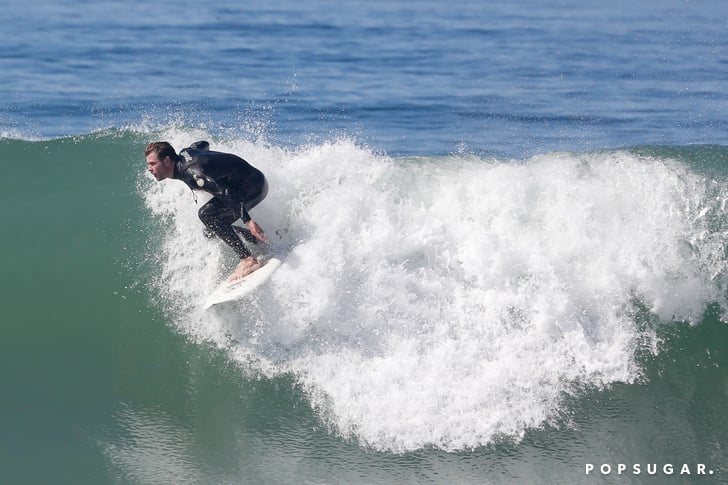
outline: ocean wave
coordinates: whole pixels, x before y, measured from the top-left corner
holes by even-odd
[[[287,253],[285,264],[250,301],[207,314],[198,310],[202,300],[230,267],[232,254],[216,242],[203,238],[192,197],[182,184],[142,182],[142,194],[149,208],[164,221],[164,255],[159,280],[170,315],[182,332],[223,347],[245,367],[267,376],[295,374],[323,419],[339,433],[372,448],[400,452],[430,447],[456,451],[486,445],[502,437],[519,440],[527,430],[558,421],[564,397],[583,389],[639,380],[643,374],[637,354],[660,351],[654,326],[644,326],[635,318],[637,301],[662,324],[675,321],[699,322],[708,304],[725,301],[725,178],[711,179],[691,168],[689,161],[655,157],[628,150],[581,154],[551,153],[520,161],[488,159],[472,156],[394,158],[375,153],[347,138],[291,149],[242,140],[216,143],[215,149],[236,152],[266,172],[272,190],[253,216],[276,235],[273,245]],[[172,129],[166,137],[179,148],[200,135]]]

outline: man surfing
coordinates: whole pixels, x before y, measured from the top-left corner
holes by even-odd
[[[239,236],[233,223],[240,217],[254,238],[249,238],[251,242],[267,239],[262,229],[250,216],[248,211],[260,203],[267,195],[268,185],[264,174],[237,155],[209,150],[209,142],[199,141],[184,149],[178,155],[172,145],[165,141],[151,142],[145,148],[147,168],[158,182],[169,178],[181,180],[194,191],[199,189],[214,196],[198,210],[198,216],[207,228],[231,247],[240,258],[240,262],[227,281],[234,282],[259,269],[262,265],[251,253]]]

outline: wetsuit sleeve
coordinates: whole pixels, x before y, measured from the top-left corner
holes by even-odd
[[[187,169],[188,175],[194,182],[197,187],[224,201],[227,206],[234,207],[239,207],[242,220],[246,225],[251,220],[250,216],[244,205],[243,201],[236,197],[231,196],[230,191],[223,185],[218,183],[213,179],[200,171],[197,166],[193,165]]]
[[[250,215],[248,213],[243,204],[241,204],[241,216],[243,223],[247,224],[251,219]]]
[[[239,202],[230,197],[229,192],[226,188],[207,175],[202,172],[197,165],[192,165],[187,170],[187,177],[189,177],[190,181],[189,185],[194,189],[204,190],[214,196],[224,200],[228,205],[237,206]]]

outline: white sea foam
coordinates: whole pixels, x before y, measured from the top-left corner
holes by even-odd
[[[379,450],[403,451],[432,446],[452,451],[485,445],[502,436],[518,439],[527,430],[545,425],[560,416],[563,396],[581,386],[633,381],[641,376],[635,353],[650,331],[635,324],[633,302],[638,299],[663,321],[698,321],[708,302],[721,299],[723,268],[719,236],[706,220],[723,209],[723,199],[709,181],[676,162],[643,158],[626,152],[581,155],[553,153],[522,162],[490,160],[471,157],[393,159],[365,149],[346,139],[290,150],[242,141],[214,144],[213,148],[237,152],[267,173],[270,195],[252,214],[270,234],[274,248],[288,252],[285,264],[249,302],[205,315],[196,309],[232,262],[232,252],[203,237],[190,192],[176,181],[146,187],[146,202],[158,215],[170,218],[160,279],[178,327],[191,335],[227,347],[233,357],[269,375],[290,372],[298,376],[322,418],[338,432]],[[192,141],[189,131],[168,134],[178,148]]]

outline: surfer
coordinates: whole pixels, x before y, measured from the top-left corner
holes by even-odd
[[[178,156],[172,145],[165,141],[151,142],[144,148],[148,171],[159,181],[170,178],[181,180],[194,191],[199,190],[207,192],[214,196],[198,210],[198,216],[209,231],[216,235],[232,248],[240,258],[240,262],[227,281],[233,282],[259,269],[262,265],[251,253],[239,236],[233,223],[240,217],[252,236],[244,235],[249,242],[266,241],[266,236],[262,229],[250,216],[248,211],[260,203],[267,195],[268,187],[264,174],[238,156],[231,154],[209,150],[209,142],[199,141],[182,150]]]

